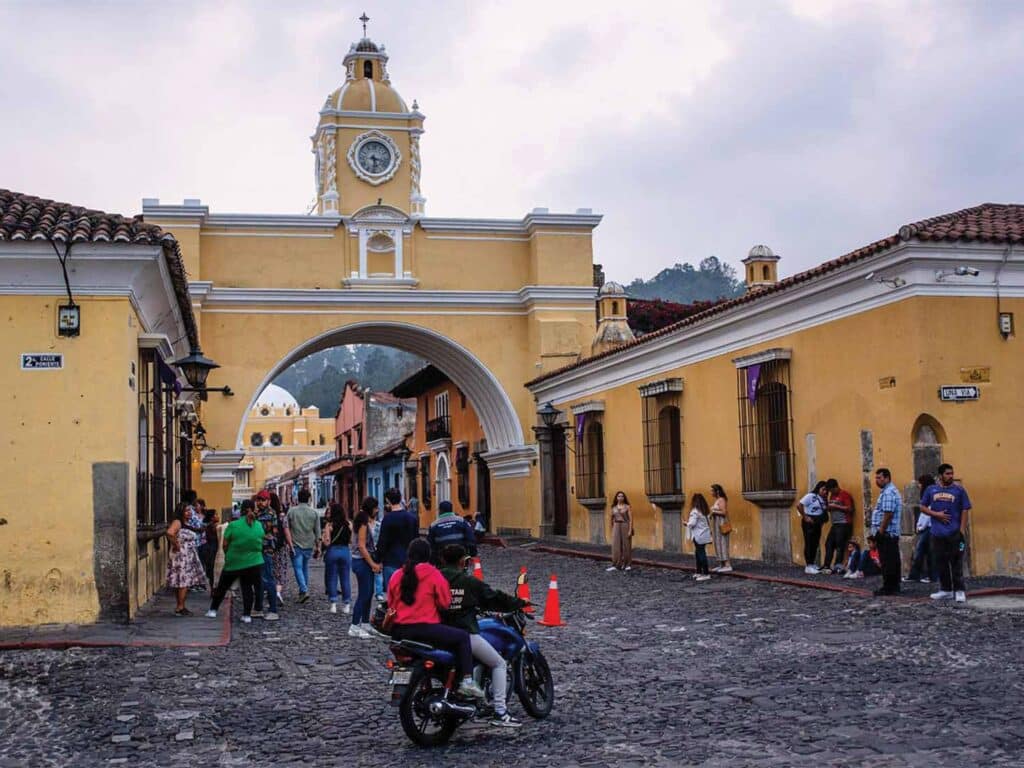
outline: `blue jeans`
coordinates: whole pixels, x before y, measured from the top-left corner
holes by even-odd
[[[358,625],[369,620],[370,610],[373,594],[374,574],[368,563],[361,558],[353,558],[352,563],[352,570],[356,576],[358,591],[352,614],[352,625]]]
[[[312,554],[312,549],[293,546],[294,552],[292,558],[293,567],[300,594],[304,594],[308,592],[308,582],[309,564]]]
[[[378,591],[386,595],[387,589],[393,574],[397,571],[401,570],[401,566],[390,566],[384,565],[382,571],[382,584],[383,588]]]
[[[931,532],[930,527],[919,531],[908,579],[917,580],[926,575],[930,577],[932,581],[938,581],[939,575],[934,556],[931,550]]]
[[[270,612],[276,613],[278,608],[276,587],[273,569],[273,556],[264,552],[263,559],[263,565],[261,569],[261,575],[263,592],[267,597]],[[257,610],[262,610],[262,599],[257,599]]]
[[[348,546],[335,545],[329,547],[324,555],[325,579],[325,588],[331,603],[338,603],[338,586],[340,580],[342,599],[345,604],[351,604],[351,554]]]

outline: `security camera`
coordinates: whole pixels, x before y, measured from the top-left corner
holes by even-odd
[[[970,276],[974,277],[978,276],[981,272],[977,268],[965,266],[957,266],[954,271],[957,276]]]

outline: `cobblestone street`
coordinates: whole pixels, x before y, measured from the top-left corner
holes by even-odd
[[[484,549],[484,574],[493,585],[511,590],[519,565],[528,565],[535,602],[543,604],[549,572],[558,574],[564,628],[529,627],[551,664],[556,686],[555,709],[546,721],[532,721],[515,702],[513,712],[525,721],[522,730],[504,730],[477,724],[459,729],[450,745],[430,752],[410,745],[386,699],[385,643],[347,638],[348,616],[329,614],[321,593],[304,605],[286,603],[279,623],[233,624],[233,640],[228,647],[196,649],[123,648],[1,652],[0,657],[0,766],[158,765],[189,766],[364,765],[368,766],[497,765],[912,766],[1021,765],[1024,760],[1024,659],[1019,651],[1024,615],[1010,610],[982,610],[980,601],[961,606],[906,599],[890,601],[728,578],[698,584],[684,574],[650,568],[607,574],[602,563],[513,549]],[[192,595],[190,608],[205,608],[205,595]]]

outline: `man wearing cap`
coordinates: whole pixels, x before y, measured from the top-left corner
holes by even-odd
[[[445,546],[452,544],[458,544],[464,547],[469,556],[475,557],[477,553],[475,534],[471,526],[464,520],[455,514],[450,501],[441,501],[438,508],[438,518],[429,526],[427,538],[431,545],[432,559],[435,563],[441,563],[441,553]]]
[[[298,493],[298,503],[288,511],[288,522],[293,544],[293,567],[299,590],[298,602],[303,603],[308,601],[309,563],[321,534],[321,522],[318,513],[308,505],[311,495],[309,489],[303,488]]]

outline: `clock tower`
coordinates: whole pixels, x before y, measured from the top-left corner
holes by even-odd
[[[312,140],[315,163],[316,212],[321,215],[337,214],[348,217],[370,206],[382,205],[402,212],[412,220],[423,216],[425,200],[420,191],[420,160],[419,139],[422,134],[424,117],[414,101],[411,109],[392,86],[387,67],[388,57],[383,46],[366,37],[364,16],[364,37],[352,45],[343,60],[345,80],[324,102]]]

